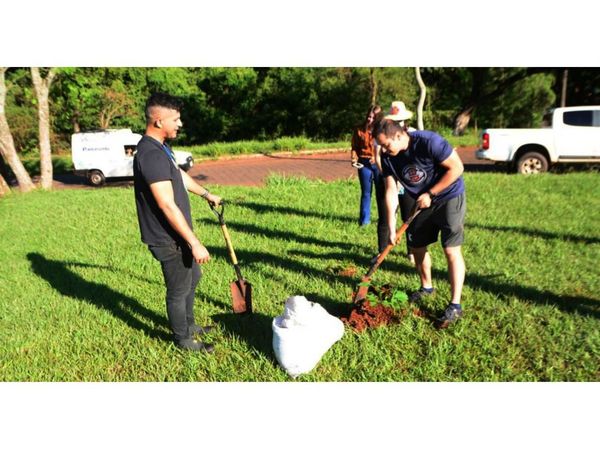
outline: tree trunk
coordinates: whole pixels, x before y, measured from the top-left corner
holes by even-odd
[[[370,68],[369,74],[370,92],[370,98],[371,96],[370,102],[371,106],[375,105],[376,103],[377,96],[378,90],[378,84],[375,73],[375,68]]]
[[[423,107],[425,102],[426,94],[426,87],[422,79],[420,71],[420,66],[415,68],[416,77],[418,84],[420,88],[420,95],[417,110],[417,128],[420,130],[424,130],[423,115]]]
[[[13,138],[6,118],[5,109],[6,94],[7,90],[5,80],[5,73],[7,68],[0,67],[0,152],[12,170],[18,181],[20,192],[28,192],[36,188],[19,158],[16,151]]]
[[[49,103],[48,99],[50,86],[56,74],[55,69],[50,69],[46,78],[42,78],[38,67],[32,67],[31,72],[34,86],[38,102],[39,136],[40,153],[41,187],[48,190],[52,189],[53,171],[51,154],[50,133],[50,120]]]
[[[76,109],[76,111],[74,111],[72,119],[73,131],[74,133],[78,133],[81,131],[79,121],[79,113]]]
[[[471,116],[475,109],[475,105],[469,105],[461,110],[456,116],[454,120],[454,129],[452,135],[459,136],[463,135],[470,121]]]
[[[6,196],[11,193],[10,192],[10,187],[0,172],[0,198]]]
[[[11,192],[9,186],[2,175],[1,173],[0,175],[0,198],[5,196],[7,195]]]
[[[566,107],[567,87],[568,73],[568,69],[564,69],[563,74],[562,81],[561,102],[561,107]]]

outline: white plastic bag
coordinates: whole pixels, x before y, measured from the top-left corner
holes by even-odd
[[[310,302],[303,296],[291,296],[286,301],[283,315],[274,318],[272,323],[273,335],[273,348],[277,361],[288,374],[294,378],[301,374],[311,371],[317,364],[328,349],[343,336],[344,326],[341,320],[331,315],[318,303]]]

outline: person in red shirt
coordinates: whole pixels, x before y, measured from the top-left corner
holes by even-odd
[[[357,168],[361,189],[359,216],[358,223],[360,227],[368,225],[371,221],[371,199],[373,188],[375,185],[378,214],[378,241],[379,251],[387,245],[387,233],[383,232],[379,232],[379,228],[387,227],[387,222],[383,213],[385,207],[384,200],[384,195],[385,189],[381,175],[376,163],[376,144],[372,134],[374,124],[383,117],[381,106],[373,105],[368,110],[364,121],[353,132],[351,144],[351,162],[353,167]]]

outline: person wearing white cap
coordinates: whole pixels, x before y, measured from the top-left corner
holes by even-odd
[[[406,126],[405,121],[411,119],[414,113],[407,109],[403,101],[392,101],[389,114],[384,117],[386,119],[392,120],[400,126],[405,128],[408,132],[416,131],[414,128]],[[398,190],[400,210],[402,221],[408,220],[412,206],[412,202],[410,198],[404,194],[404,190],[401,183],[397,182]],[[381,162],[381,147],[376,143],[376,163],[380,171],[383,172]],[[381,242],[385,242],[389,233],[388,225],[380,227],[382,229],[377,232],[382,234],[387,237],[378,239]],[[406,240],[407,256],[410,262],[414,265],[415,263],[414,256],[408,244]],[[372,259],[376,259],[378,255],[377,255]],[[381,253],[382,248],[378,249]]]

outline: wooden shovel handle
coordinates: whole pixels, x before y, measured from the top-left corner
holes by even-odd
[[[225,224],[223,222],[221,225],[222,232],[225,239],[228,252],[231,260],[234,266],[238,265],[238,261],[234,250],[232,245],[230,236],[227,228]]]
[[[422,210],[415,207],[415,209],[411,215],[402,225],[396,232],[396,236],[395,243],[387,245],[384,250],[380,253],[377,259],[370,268],[366,275],[363,277],[362,282],[370,281],[370,278],[373,274],[378,268],[381,264],[392,248],[400,242],[402,236],[410,225],[414,219]]]

